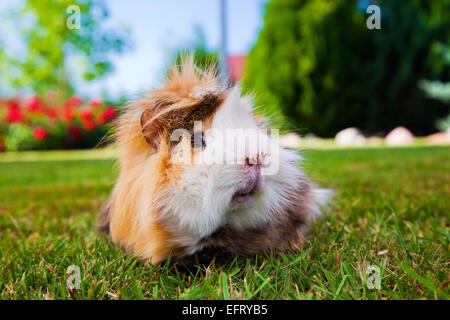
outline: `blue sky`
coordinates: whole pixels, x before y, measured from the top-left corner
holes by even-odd
[[[194,37],[194,29],[197,25],[204,31],[208,47],[218,48],[220,43],[219,0],[167,0],[137,1],[109,0],[108,4],[111,16],[111,25],[123,25],[130,28],[135,47],[133,52],[114,58],[113,62],[116,70],[112,75],[94,87],[106,86],[109,92],[116,93],[124,90],[126,94],[137,94],[154,86],[162,81],[162,76],[168,62],[168,54],[172,49],[189,44]],[[264,0],[227,0],[228,24],[228,50],[230,54],[239,54],[248,52],[254,43],[261,26],[264,12]]]
[[[107,0],[106,2],[110,12],[110,17],[106,25],[116,27],[126,27],[130,30],[131,38],[134,44],[133,50],[123,55],[112,56],[112,61],[115,69],[112,74],[98,81],[88,84],[79,84],[80,94],[92,96],[98,95],[105,90],[114,97],[124,94],[130,98],[160,84],[169,59],[168,54],[175,48],[188,45],[194,38],[195,27],[199,26],[205,34],[208,48],[219,49],[220,37],[219,12],[220,0],[152,0],[148,1],[140,0]],[[263,22],[264,6],[267,0],[227,0],[228,26],[228,54],[238,54],[247,53],[255,42]],[[21,0],[12,0],[0,5],[0,12],[6,8],[18,4]]]

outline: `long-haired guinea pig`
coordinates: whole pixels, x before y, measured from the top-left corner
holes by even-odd
[[[147,97],[129,104],[117,122],[116,140],[119,150],[120,174],[109,200],[102,211],[98,228],[109,235],[113,242],[122,246],[131,253],[152,264],[157,264],[171,256],[175,260],[206,252],[243,257],[266,251],[283,251],[289,248],[299,248],[305,228],[320,213],[319,208],[326,200],[328,192],[313,185],[299,167],[299,157],[295,151],[282,148],[278,145],[278,136],[258,124],[252,112],[252,100],[247,96],[242,97],[238,86],[231,88],[222,87],[213,70],[199,71],[190,56],[179,66],[173,67],[165,84],[161,87],[150,92]]]

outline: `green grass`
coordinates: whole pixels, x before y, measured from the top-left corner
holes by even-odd
[[[23,153],[0,155],[0,299],[142,299],[422,299],[449,299],[449,243],[450,147],[383,148],[360,149],[313,149],[304,151],[304,167],[316,183],[336,191],[334,203],[308,233],[307,240],[302,250],[276,256],[260,255],[253,259],[232,262],[224,266],[194,267],[189,273],[169,265],[147,267],[142,263],[111,244],[95,231],[96,215],[108,196],[118,171],[110,151]],[[81,290],[70,294],[66,288],[66,271],[69,265],[78,265],[81,270]],[[381,274],[381,290],[370,290],[366,285],[366,271],[369,265],[379,266]]]

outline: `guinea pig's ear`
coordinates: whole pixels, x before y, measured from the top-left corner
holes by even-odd
[[[160,137],[162,127],[157,119],[150,122],[149,122],[152,117],[152,113],[148,110],[146,110],[142,113],[140,121],[143,135],[147,142],[153,149],[158,150],[158,146],[160,142],[161,139],[161,135]]]

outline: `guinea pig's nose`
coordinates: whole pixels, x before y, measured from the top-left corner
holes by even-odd
[[[246,202],[257,192],[262,188],[262,181],[260,163],[257,156],[257,161],[251,161],[247,156],[245,163],[245,168],[242,181],[239,186],[237,190],[233,196],[233,200],[238,203],[242,203]]]

